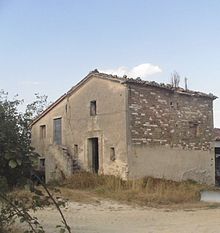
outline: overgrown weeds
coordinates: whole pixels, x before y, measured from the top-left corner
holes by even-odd
[[[163,204],[161,205],[171,204],[190,203],[198,201],[200,197],[200,191],[206,187],[205,185],[201,185],[196,183],[192,181],[188,181],[178,182],[162,179],[158,179],[150,177],[146,177],[141,179],[125,181],[118,177],[106,175],[100,175],[94,174],[87,172],[78,172],[68,179],[63,182],[60,182],[60,186],[71,189],[78,190],[82,190],[91,192],[101,197],[109,198],[122,201],[144,205]]]
[[[67,223],[62,211],[60,207],[65,205],[65,200],[58,198],[54,197],[45,184],[41,181],[39,177],[36,178],[39,179],[41,185],[41,189],[32,186],[31,193],[26,190],[16,190],[12,192],[8,193],[0,192],[0,233],[12,232],[16,232],[14,224],[17,223],[26,223],[29,229],[21,231],[27,233],[44,233],[46,232],[43,228],[37,217],[30,215],[29,211],[31,210],[35,211],[38,207],[42,208],[49,205],[54,204],[56,208],[60,215],[61,220],[61,224],[54,227],[62,233],[67,232],[71,233],[71,229]],[[54,187],[53,192],[58,192]]]

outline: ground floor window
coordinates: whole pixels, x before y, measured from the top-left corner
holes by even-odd
[[[110,149],[110,159],[111,161],[115,161],[116,157],[115,156],[115,149],[116,148],[112,147]]]

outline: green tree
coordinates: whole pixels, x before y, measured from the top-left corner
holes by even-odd
[[[19,100],[17,96],[12,100],[8,99],[8,94],[3,91],[0,91],[0,207],[0,233],[10,232],[10,227],[14,222],[17,219],[28,224],[29,230],[24,231],[28,233],[45,233],[42,226],[38,221],[36,217],[32,217],[29,213],[29,209],[35,210],[36,207],[43,206],[48,202],[48,198],[52,200],[60,214],[63,224],[57,226],[57,228],[62,233],[67,232],[71,233],[71,229],[68,225],[60,208],[65,202],[56,201],[49,190],[37,175],[36,177],[45,190],[47,195],[45,195],[34,186],[32,191],[36,194],[33,198],[33,202],[31,207],[26,207],[24,202],[15,198],[17,197],[11,197],[6,192],[8,187],[13,187],[17,185],[24,184],[30,177],[30,173],[32,168],[33,162],[39,156],[34,152],[34,148],[31,147],[31,143],[30,124],[36,116],[38,116],[48,105],[47,100],[47,96],[40,96],[39,94],[35,94],[36,100],[27,106],[26,111],[23,113],[18,110],[23,101]]]
[[[39,93],[35,93],[35,100],[31,103],[27,105],[25,113],[25,118],[29,124],[30,124],[32,120],[42,113],[48,106],[49,105],[48,100],[48,96],[44,95],[39,95]]]
[[[23,113],[18,110],[22,103],[23,105],[23,100],[19,100],[17,96],[12,100],[9,99],[7,93],[1,90],[0,95],[0,185],[2,184],[5,189],[7,185],[12,186],[18,185],[25,182],[26,178],[29,176],[32,165],[32,161],[36,158],[37,154],[34,152],[34,148],[31,147],[31,137],[30,130],[29,126],[34,117],[38,114],[42,112],[46,106],[47,102],[47,96],[38,96],[40,95],[35,93],[36,99],[33,103],[28,105],[25,112]]]

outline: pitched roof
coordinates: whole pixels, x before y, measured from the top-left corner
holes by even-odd
[[[96,69],[92,71],[84,78],[77,84],[71,88],[68,92],[64,94],[53,103],[45,110],[38,116],[37,116],[31,124],[31,126],[32,126],[45,115],[68,96],[69,96],[78,89],[91,77],[96,77],[102,79],[114,81],[123,84],[128,84],[138,85],[143,87],[150,86],[168,90],[169,91],[175,92],[179,94],[181,94],[198,97],[202,97],[209,98],[213,100],[217,98],[217,97],[212,94],[208,94],[201,92],[189,90],[188,89],[186,90],[182,88],[174,88],[172,85],[168,84],[160,83],[160,84],[154,81],[146,81],[139,78],[139,77],[135,79],[133,78],[129,78],[126,76],[120,77],[116,75],[107,74],[105,73],[101,73]]]
[[[178,87],[179,88],[174,87],[170,84],[158,83],[154,81],[147,81],[143,80],[140,78],[139,77],[135,79],[133,78],[129,78],[126,76],[120,77],[116,75],[107,74],[103,73],[99,73],[98,70],[95,70],[91,72],[90,71],[89,75],[91,74],[96,77],[101,78],[117,81],[123,84],[133,84],[141,86],[150,86],[168,90],[181,94],[189,95],[191,96],[204,97],[212,99],[216,99],[217,97],[210,93],[208,94],[202,92],[189,90],[189,89],[186,90],[182,88]]]

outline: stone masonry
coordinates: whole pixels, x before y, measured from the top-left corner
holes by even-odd
[[[186,92],[178,92],[178,90],[173,90],[152,86],[144,87],[133,84],[129,86],[129,95],[128,99],[130,118],[130,127],[132,142],[134,144],[143,144],[151,146],[158,145],[163,145],[167,147],[177,147],[190,150],[210,150],[213,139],[212,133],[213,129],[212,98],[191,95]]]

